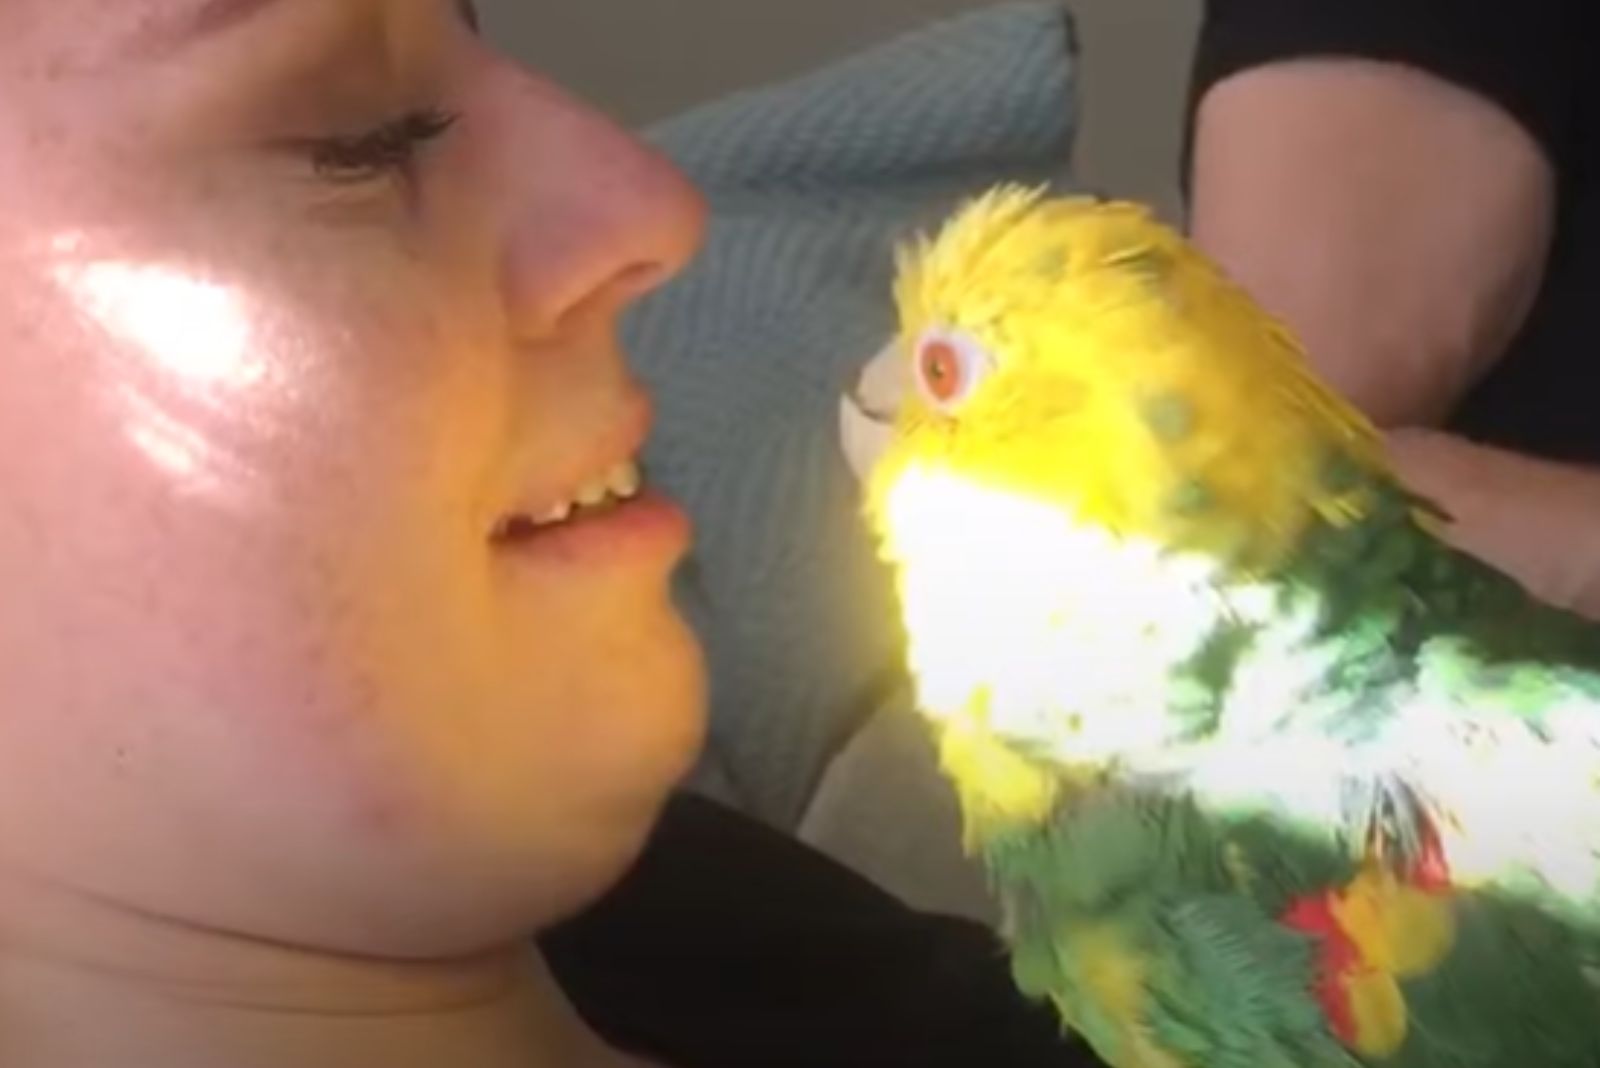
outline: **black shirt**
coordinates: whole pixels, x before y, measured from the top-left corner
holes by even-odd
[[[623,882],[595,907],[540,940],[552,970],[589,1024],[620,1048],[682,1068],[1097,1068],[1100,1064],[1077,1040],[1066,1038],[1053,1010],[1017,994],[1002,947],[987,927],[961,919],[916,912],[867,881],[794,840],[710,801],[685,795],[670,803],[642,858]]]
[[[1495,101],[1528,129],[1549,156],[1559,176],[1558,226],[1543,288],[1523,330],[1494,370],[1465,398],[1449,424],[1452,430],[1484,442],[1553,459],[1600,464],[1600,333],[1593,329],[1595,305],[1600,304],[1600,62],[1600,0],[1529,0],[1511,5],[1498,0],[1207,0],[1207,17],[1201,33],[1192,82],[1191,108],[1211,85],[1234,72],[1277,60],[1315,56],[1348,56],[1404,63],[1433,73]],[[1447,184],[1438,189],[1441,197],[1451,195]]]

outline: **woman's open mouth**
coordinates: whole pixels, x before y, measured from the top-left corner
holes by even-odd
[[[566,560],[583,557],[602,559],[677,556],[688,546],[688,521],[680,509],[665,498],[646,489],[637,461],[630,459],[618,462],[602,474],[580,485],[570,496],[535,510],[508,513],[497,523],[490,537],[494,546],[526,559],[557,555]]]
[[[501,519],[492,535],[496,542],[519,541],[536,535],[542,531],[606,514],[623,503],[637,498],[642,490],[642,478],[637,464],[632,459],[615,464],[609,471],[579,487],[571,498],[557,501],[537,515],[529,513],[511,513]]]

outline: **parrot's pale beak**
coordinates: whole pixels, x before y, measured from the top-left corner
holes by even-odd
[[[867,363],[853,388],[840,399],[840,429],[843,452],[856,478],[864,481],[886,449],[892,436],[895,419],[909,384],[905,363],[901,356],[898,342],[891,342]]]

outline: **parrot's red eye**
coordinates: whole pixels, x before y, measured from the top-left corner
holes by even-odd
[[[950,411],[968,396],[990,369],[990,361],[986,353],[970,339],[960,335],[938,332],[925,335],[916,349],[916,376],[920,389],[928,401],[941,410]]]
[[[921,353],[922,374],[930,394],[937,400],[949,402],[959,391],[961,372],[959,356],[951,345],[943,341],[933,341],[924,346]]]

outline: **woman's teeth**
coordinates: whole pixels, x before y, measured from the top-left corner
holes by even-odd
[[[556,525],[587,513],[604,510],[618,503],[632,499],[640,492],[642,481],[637,464],[631,461],[623,461],[602,475],[580,485],[570,500],[558,502],[538,516],[515,516],[502,524],[501,536],[514,536],[531,528],[536,529]]]

